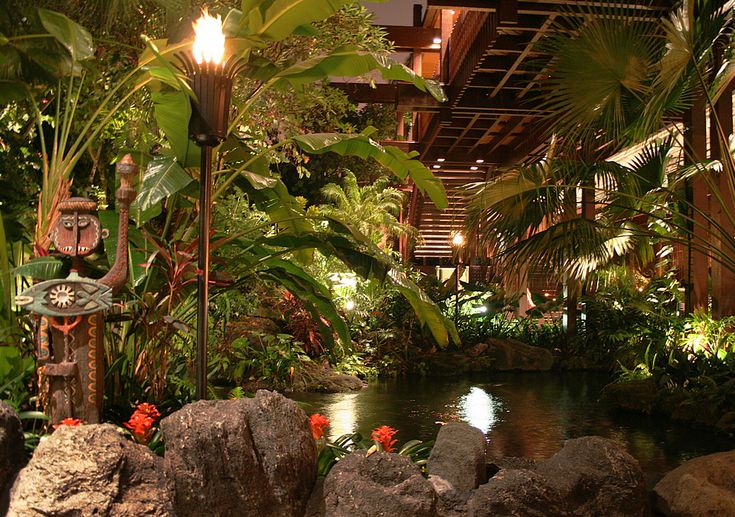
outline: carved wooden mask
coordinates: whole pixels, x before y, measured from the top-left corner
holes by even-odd
[[[104,235],[96,211],[96,202],[86,198],[69,198],[59,204],[60,216],[50,234],[50,238],[58,251],[65,255],[76,257],[83,257],[92,254],[99,246]]]

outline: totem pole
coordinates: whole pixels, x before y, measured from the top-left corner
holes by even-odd
[[[104,311],[112,306],[112,295],[126,282],[128,269],[127,252],[128,208],[137,195],[132,185],[137,168],[130,155],[126,155],[115,167],[120,177],[120,188],[116,191],[119,213],[117,246],[115,260],[107,274],[98,280],[84,277],[85,258],[97,250],[108,231],[102,229],[96,210],[96,202],[87,198],[69,198],[59,203],[59,217],[50,234],[50,238],[58,252],[71,258],[71,272],[67,278],[44,281],[33,286],[16,297],[16,304],[41,316],[37,338],[37,367],[41,403],[53,425],[66,418],[76,418],[88,423],[100,422],[104,393],[104,358],[103,339]]]

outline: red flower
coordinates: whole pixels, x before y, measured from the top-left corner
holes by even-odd
[[[68,426],[72,427],[79,426],[83,425],[83,421],[79,419],[71,418],[66,418],[62,420],[57,424],[53,425],[54,429],[57,429],[62,426]]]
[[[130,430],[138,443],[145,444],[149,442],[153,434],[153,425],[156,419],[160,417],[160,413],[154,405],[146,403],[140,403],[137,408],[128,421],[123,425]]]
[[[398,441],[392,438],[398,431],[390,427],[383,425],[373,430],[371,434],[371,439],[380,444],[383,450],[387,452],[394,452],[393,446]]]
[[[137,406],[136,411],[145,415],[155,420],[161,416],[155,405],[147,403],[142,403]]]
[[[328,427],[330,424],[327,418],[321,414],[315,413],[310,416],[310,424],[313,438],[316,440],[320,439],[323,435],[324,431],[324,428]]]

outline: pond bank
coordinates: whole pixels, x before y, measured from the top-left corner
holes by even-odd
[[[646,489],[642,469],[619,442],[593,436],[566,441],[562,449],[545,461],[508,459],[489,468],[483,432],[464,423],[442,425],[428,461],[426,478],[408,457],[381,451],[356,450],[343,457],[323,479],[316,480],[317,455],[324,444],[314,440],[307,416],[290,400],[274,392],[259,391],[252,399],[194,402],[166,417],[161,424],[167,445],[162,460],[145,447],[131,442],[112,424],[63,426],[40,443],[29,464],[16,475],[12,470],[7,479],[13,487],[0,498],[9,504],[8,515],[14,517],[37,515],[126,516],[151,515],[174,517],[209,515],[328,517],[391,515],[410,517],[448,517],[506,515],[565,517],[604,515],[608,517],[648,516],[651,502],[662,516],[697,515],[730,516],[735,508],[732,483],[727,483],[735,474],[735,451],[696,459],[666,476],[651,495]],[[15,447],[22,445],[18,436],[0,433],[0,439],[16,439]],[[695,487],[682,499],[682,483]]]
[[[650,415],[611,411],[611,407],[599,400],[603,388],[612,380],[609,375],[597,372],[563,372],[473,374],[454,378],[408,377],[371,381],[368,387],[357,392],[336,394],[294,393],[290,397],[309,406],[304,407],[308,413],[320,412],[332,422],[327,432],[331,439],[357,430],[367,437],[371,429],[381,425],[388,425],[399,430],[398,437],[400,444],[412,439],[432,439],[440,427],[437,422],[464,421],[483,431],[489,441],[489,454],[500,457],[513,456],[539,460],[549,458],[562,448],[565,440],[590,435],[598,435],[623,442],[648,475],[656,479],[688,459],[706,454],[732,449],[735,445],[732,441],[706,429],[693,433],[689,426]]]

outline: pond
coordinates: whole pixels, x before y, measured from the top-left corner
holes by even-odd
[[[358,431],[367,437],[372,429],[380,425],[387,425],[398,429],[399,445],[411,439],[429,440],[435,437],[441,422],[464,421],[482,430],[489,437],[489,454],[540,459],[550,457],[562,447],[564,440],[589,435],[597,435],[623,441],[649,476],[657,477],[693,457],[734,448],[735,443],[711,432],[674,423],[665,418],[612,411],[598,400],[603,386],[611,381],[608,375],[590,372],[565,372],[561,373],[497,373],[454,379],[413,377],[373,381],[367,388],[358,392],[334,394],[296,393],[290,397],[306,404],[307,413],[320,412],[329,419],[328,437],[332,439],[343,434]]]

